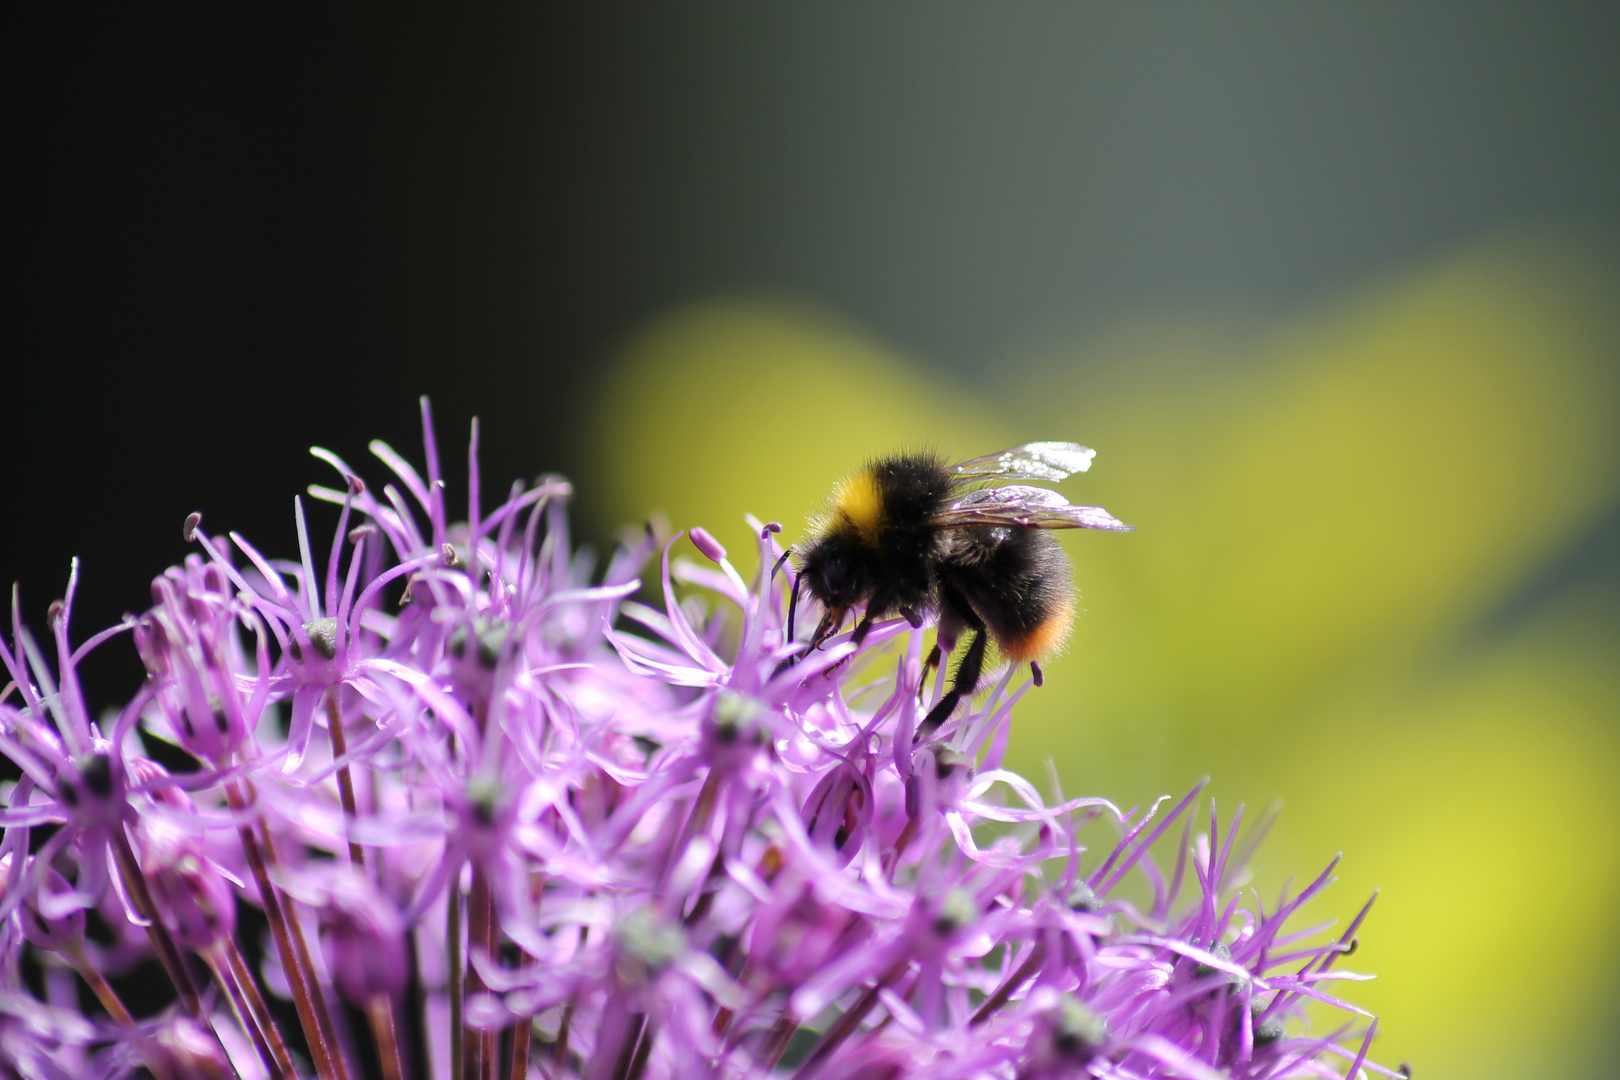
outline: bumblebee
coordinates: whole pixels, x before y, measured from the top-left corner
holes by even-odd
[[[935,454],[908,452],[876,459],[835,487],[825,514],[813,521],[809,539],[791,553],[797,570],[792,586],[787,631],[791,641],[801,590],[821,605],[823,613],[809,643],[813,650],[838,630],[852,610],[862,610],[851,639],[858,644],[878,619],[900,616],[918,628],[926,615],[938,613],[938,640],[949,653],[965,631],[969,641],[948,690],[926,716],[918,732],[925,735],[938,728],[979,684],[989,639],[1011,663],[1029,662],[1037,686],[1042,679],[1039,661],[1064,643],[1075,606],[1067,558],[1048,530],[1074,528],[1128,531],[1132,528],[1098,507],[1072,505],[1052,489],[998,482],[1028,480],[1056,482],[1088,469],[1095,451],[1071,442],[1036,442],[951,465]],[[941,660],[937,644],[924,670]]]

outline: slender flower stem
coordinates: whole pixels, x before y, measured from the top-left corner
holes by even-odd
[[[856,1029],[877,1002],[881,991],[901,975],[911,963],[909,954],[898,960],[835,1021],[794,1075],[794,1080],[807,1080],[816,1073],[827,1059]]]
[[[1010,975],[1003,982],[991,996],[986,999],[970,1020],[970,1025],[975,1026],[983,1022],[1005,1005],[1014,991],[1037,971],[1044,962],[1048,951],[1046,941],[1042,939],[1037,941],[1030,954],[1020,966]]]
[[[301,964],[293,938],[296,930],[289,922],[290,911],[285,907],[269,876],[264,853],[251,825],[244,824],[239,829],[239,835],[259,892],[281,962],[318,1075],[324,1080],[337,1080],[331,1046],[319,1015],[324,1009],[324,1003],[317,1005],[309,969]],[[228,799],[233,810],[243,812],[250,805],[238,784],[227,785]]]
[[[463,995],[462,920],[459,872],[451,875],[446,897],[447,908],[446,935],[448,962],[451,1056],[451,1078],[459,1080],[464,1076],[465,1048],[463,1025]]]
[[[65,956],[88,985],[116,1024],[133,1028],[135,1021],[116,992],[92,963],[83,946],[80,942],[64,952]]]
[[[396,1027],[396,1034],[401,1034],[408,1042],[408,1046],[402,1046],[402,1055],[418,1069],[426,1070],[430,1077],[433,1071],[431,1053],[428,1040],[428,993],[422,982],[421,965],[422,936],[428,932],[426,924],[419,924],[406,933],[407,979],[403,997],[398,1008],[400,1022]]]
[[[488,877],[480,873],[483,880],[483,951],[491,964],[497,963],[499,956],[499,925],[495,910],[494,893]],[[495,1080],[499,1062],[499,1031],[493,1028],[486,1028],[482,1033],[482,1055],[481,1080]],[[477,976],[480,989],[484,988],[483,977]]]
[[[656,1023],[649,1019],[643,1025],[639,1040],[625,1080],[641,1080],[649,1060],[651,1048],[657,1037],[658,1031]]]
[[[611,1080],[629,1080],[637,1047],[644,1033],[647,1019],[645,1013],[635,1013],[629,1019],[629,1026],[619,1050]]]
[[[403,1070],[392,1005],[385,997],[380,1004],[375,1000],[367,1004],[368,1019],[379,1059],[383,1064],[386,1080],[400,1080]],[[343,758],[347,753],[346,738],[338,691],[335,687],[326,696],[328,727],[334,758]],[[350,765],[346,762],[339,766],[336,776],[346,825],[351,825],[359,819]],[[364,851],[361,844],[351,838],[348,842],[350,863],[362,871],[365,867]]]
[[[736,1014],[733,1009],[727,1006],[722,1006],[717,1012],[711,1030],[716,1036],[724,1038]],[[736,980],[739,986],[746,988],[750,986],[753,980],[753,963],[751,958],[744,964]]]
[[[335,686],[326,696],[328,726],[334,758],[343,758],[347,753],[347,749],[338,690]],[[349,764],[345,762],[339,766],[336,775],[346,826],[351,825],[358,820],[357,803]],[[348,845],[351,864],[364,868],[364,854],[362,846],[356,840],[350,839]]]
[[[367,1015],[378,1049],[385,1080],[403,1080],[404,1072],[401,1051],[398,1043],[392,1002],[386,996],[377,995],[367,1004]]]
[[[694,800],[693,806],[676,842],[670,845],[665,853],[665,863],[661,869],[660,892],[668,887],[668,879],[678,860],[679,854],[687,849],[693,837],[706,829],[711,821],[719,789],[720,775],[711,769]]]
[[[569,1044],[571,1028],[579,996],[577,992],[566,1003],[560,1018],[557,1035],[552,1047],[551,1059],[554,1067],[559,1070],[565,1068]],[[589,940],[590,934],[589,926],[583,926],[580,932],[578,947],[583,949]]]
[[[338,1080],[349,1080],[347,1061],[341,1049],[309,949],[308,942],[301,928],[295,905],[289,902],[281,908],[298,961],[302,965],[313,1006],[316,1021],[331,1052],[331,1061]],[[266,821],[260,820],[260,833],[265,859],[269,865],[277,865],[279,861],[275,841]]]
[[[283,1070],[276,1059],[260,1026],[252,1015],[242,992],[221,951],[212,950],[203,954],[203,958],[218,984],[224,992],[238,1026],[248,1035],[265,1066],[276,1080],[283,1080],[297,1075]]]
[[[512,1041],[512,1056],[510,1074],[510,1080],[526,1080],[532,1043],[533,1018],[524,1016],[513,1028]]]
[[[793,1015],[790,1006],[785,1006],[782,1014],[773,1024],[762,1043],[759,1061],[765,1072],[773,1071],[787,1048],[792,1036],[799,1027],[798,1019]]]
[[[494,954],[491,945],[493,925],[492,899],[487,878],[481,867],[473,865],[467,915],[469,944],[466,965],[466,993],[473,994],[482,992],[486,986],[472,961],[476,953]],[[464,1042],[468,1051],[465,1076],[470,1080],[493,1080],[492,1030],[485,1028],[470,1028],[465,1031]]]
[[[81,941],[69,946],[63,954],[90,988],[115,1023],[129,1032],[148,1067],[159,1080],[172,1080],[172,1075],[161,1055],[150,1052],[150,1041],[140,1034],[136,1022],[114,989],[92,962]]]
[[[262,1032],[278,1067],[290,1078],[297,1075],[284,1039],[266,1003],[249,967],[234,940],[227,938],[223,944],[222,952],[231,974],[240,988],[252,1016]]]
[[[901,859],[906,849],[915,836],[917,829],[917,818],[913,816],[908,818],[892,849],[884,859],[884,868],[892,877],[898,868]]]
[[[111,844],[126,892],[141,918],[147,921],[147,931],[159,959],[174,986],[187,1013],[200,1020],[203,1016],[200,996],[182,955],[159,915],[127,837],[122,827],[114,828]]]
[[[511,1060],[509,1080],[526,1080],[531,1049],[533,1029],[533,1017],[524,1017],[513,1027],[511,1043]],[[543,895],[544,875],[537,872],[529,876],[529,901],[538,903]],[[535,959],[527,951],[519,949],[519,966],[526,971],[535,967]]]
[[[552,1048],[552,1060],[554,1067],[560,1069],[565,1068],[569,1045],[570,1031],[576,1007],[576,999],[571,998],[565,1006],[559,1022],[558,1032]]]

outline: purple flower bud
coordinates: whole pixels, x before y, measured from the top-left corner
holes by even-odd
[[[619,919],[614,929],[615,971],[622,984],[633,985],[643,983],[677,959],[688,947],[685,938],[678,926],[661,918],[651,907],[642,907]]]
[[[186,1017],[175,1017],[164,1022],[153,1035],[151,1051],[161,1063],[166,1074],[176,1080],[235,1080],[237,1073],[219,1041],[198,1023]]]
[[[876,1046],[864,1052],[849,1055],[838,1062],[838,1073],[843,1080],[900,1080],[907,1075],[908,1067],[915,1064],[904,1051],[894,1047]]]
[[[149,675],[159,679],[170,675],[169,646],[166,633],[160,621],[150,616],[138,618],[132,630],[133,638],[137,651]],[[162,603],[162,597],[154,584],[155,601]]]
[[[823,903],[815,898],[813,890],[806,888],[790,901],[763,910],[753,929],[750,956],[781,985],[794,985],[809,977],[832,957],[853,920],[850,913],[836,906]]]
[[[693,527],[688,534],[694,546],[707,558],[718,564],[727,558],[727,550],[704,529],[700,527]]]
[[[194,812],[195,805],[189,794],[172,782],[169,772],[158,763],[146,758],[132,758],[128,764],[128,775],[132,785],[147,788],[146,796],[172,809],[187,813]]]
[[[1285,1027],[1279,1018],[1273,1017],[1262,1020],[1260,1016],[1261,1011],[1257,1006],[1253,1011],[1253,1045],[1257,1050],[1266,1048],[1276,1043],[1287,1035]]]
[[[195,841],[165,826],[148,824],[140,829],[139,857],[148,886],[166,924],[183,946],[201,952],[211,949],[234,932],[236,921],[235,900],[228,883]]]
[[[224,761],[246,738],[246,729],[237,710],[232,709],[226,699],[211,695],[186,701],[171,713],[174,731],[179,745],[189,753],[203,761]]]
[[[335,658],[339,628],[336,618],[327,617],[303,623],[302,629],[309,640],[312,651],[319,659],[329,661]],[[290,644],[290,649],[294,659],[304,660],[302,648],[295,637]]]
[[[932,905],[926,905],[929,928],[935,936],[943,940],[948,940],[975,923],[980,915],[979,906],[968,892],[962,889],[950,889]]]
[[[499,661],[510,630],[509,625],[498,620],[481,618],[474,620],[470,628],[465,624],[456,627],[447,641],[448,652],[454,657],[474,659],[484,669],[493,669]]]
[[[803,808],[810,837],[820,845],[834,852],[839,865],[847,864],[858,852],[864,840],[868,817],[865,794],[857,771],[848,767],[830,771],[808,798]]]
[[[767,741],[766,734],[759,722],[763,709],[757,701],[727,689],[716,694],[702,727],[702,751],[712,768],[728,772],[745,766]]]
[[[1063,994],[1057,1002],[1043,1013],[1037,1022],[1030,1046],[1030,1069],[1024,1074],[1032,1080],[1054,1080],[1086,1074],[1083,1070],[1104,1047],[1109,1037],[1107,1022],[1093,1009],[1072,995]]]
[[[360,873],[344,871],[337,874],[330,885],[326,905],[320,910],[329,968],[340,992],[353,1004],[363,1007],[377,997],[396,999],[404,992],[408,969],[404,923],[395,904]]]
[[[1100,908],[1101,903],[1095,893],[1085,881],[1077,881],[1069,891],[1064,900],[1065,906],[1072,911],[1089,914],[1094,913]]]
[[[28,941],[43,950],[60,953],[77,948],[84,939],[86,916],[82,906],[68,906],[68,896],[73,890],[64,877],[53,868],[39,866],[30,858],[24,862],[22,876],[25,887],[31,876],[44,871],[34,892],[24,898],[16,911],[23,935]],[[12,855],[0,857],[0,899],[4,896],[11,875]]]
[[[175,741],[191,755],[212,763],[224,760],[245,741],[249,727],[237,678],[240,669],[235,626],[225,582],[216,567],[191,556],[184,571],[172,570],[152,582],[158,605],[135,625],[136,646],[156,688],[156,698]]]

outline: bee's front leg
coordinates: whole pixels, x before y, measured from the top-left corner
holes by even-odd
[[[846,615],[847,608],[828,608],[824,613],[810,641],[811,650],[819,649],[826,639],[838,632]]]

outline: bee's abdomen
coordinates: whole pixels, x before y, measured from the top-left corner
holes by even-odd
[[[1049,606],[1042,621],[1020,634],[998,638],[998,645],[1003,655],[1014,662],[1042,659],[1059,650],[1066,641],[1072,624],[1073,614],[1072,600],[1066,598]]]
[[[1042,530],[1014,528],[968,530],[957,536],[956,548],[942,565],[942,572],[983,619],[1003,655],[1014,663],[1041,658],[1059,649],[1066,639],[1073,619],[1074,601],[1067,558],[1055,538]]]

